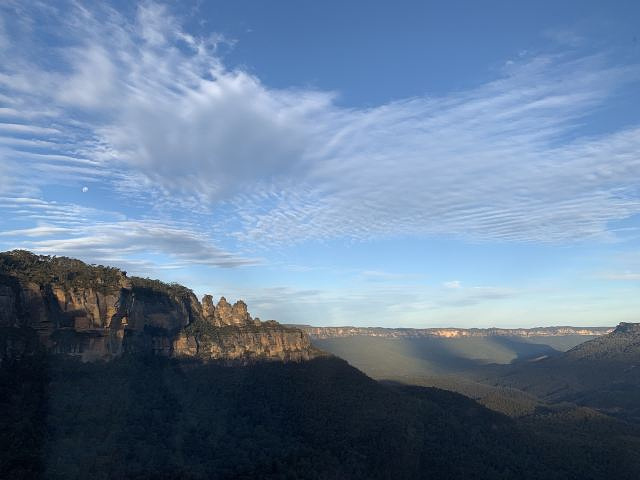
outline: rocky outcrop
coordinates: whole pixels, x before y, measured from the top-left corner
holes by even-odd
[[[215,316],[215,307],[213,304],[213,299],[211,295],[205,294],[202,300],[202,314],[203,318],[212,323],[216,323]]]
[[[330,338],[360,336],[370,336],[388,338],[427,337],[459,338],[466,337],[511,336],[531,337],[572,335],[593,336],[605,335],[614,329],[610,327],[572,327],[568,326],[552,327],[541,327],[526,329],[511,329],[493,328],[481,329],[473,328],[469,329],[455,328],[427,328],[423,329],[401,328],[355,327],[348,326],[342,327],[319,327],[304,325],[295,325],[307,333],[313,338],[323,339]]]
[[[267,322],[257,327],[252,324],[237,326],[230,325],[209,329],[198,326],[182,330],[174,342],[174,355],[185,357],[194,357],[204,359],[221,359],[246,361],[268,359],[274,359],[286,361],[293,360],[297,361],[311,359],[319,354],[311,345],[308,335],[298,329],[284,327],[275,322]]]
[[[203,312],[205,318],[216,326],[239,325],[253,324],[253,320],[248,312],[247,306],[244,301],[239,300],[233,305],[229,304],[225,297],[221,297],[216,306],[213,306],[212,297],[206,294],[203,300]]]
[[[632,338],[640,339],[640,323],[621,322],[615,329],[612,333],[619,336],[628,336]]]
[[[251,317],[245,303],[240,300],[231,306],[223,296],[215,307],[211,295],[205,295],[201,304],[192,291],[180,285],[127,276],[125,272],[107,267],[87,265],[74,259],[38,256],[22,251],[0,253],[0,354],[14,354],[32,349],[35,343],[52,353],[76,355],[86,360],[109,359],[127,352],[152,353],[165,356],[194,357],[209,360],[247,361],[254,360],[302,360],[314,357],[319,353],[311,346],[308,335],[298,329],[283,326],[273,321],[263,323]]]

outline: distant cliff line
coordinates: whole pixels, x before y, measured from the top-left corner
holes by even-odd
[[[508,329],[502,328],[426,328],[422,329],[406,328],[360,327],[347,326],[331,327],[318,327],[307,325],[294,325],[304,331],[313,338],[320,339],[346,337],[363,336],[390,338],[425,337],[456,338],[471,337],[506,336],[534,337],[541,336],[560,336],[567,335],[598,336],[607,334],[613,331],[615,327],[583,327],[561,326]]]

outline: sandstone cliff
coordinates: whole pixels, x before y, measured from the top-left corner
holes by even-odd
[[[51,353],[77,355],[85,360],[108,359],[126,352],[142,352],[174,357],[195,357],[207,360],[249,361],[258,359],[271,360],[304,360],[318,355],[318,351],[311,346],[308,335],[296,328],[285,327],[274,321],[262,322],[251,317],[245,303],[240,300],[231,306],[223,296],[215,306],[210,295],[206,295],[201,304],[192,291],[180,285],[127,276],[125,272],[109,267],[87,265],[80,261],[63,257],[37,256],[25,251],[0,253],[0,354],[11,355],[32,351],[38,344]]]
[[[467,329],[457,328],[427,328],[423,329],[401,328],[357,327],[348,326],[340,327],[318,327],[306,325],[295,325],[307,333],[313,338],[323,339],[330,338],[360,336],[370,336],[388,338],[423,337],[436,337],[451,338],[474,337],[503,336],[517,336],[528,337],[574,335],[593,336],[604,335],[613,331],[613,327],[574,327],[566,326],[511,329],[493,328],[480,329],[476,328]]]

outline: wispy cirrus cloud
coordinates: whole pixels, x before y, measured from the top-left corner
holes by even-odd
[[[7,237],[45,237],[62,233],[72,233],[72,228],[55,226],[53,225],[42,224],[38,226],[30,228],[6,231],[0,232],[0,236]]]
[[[131,220],[120,213],[25,197],[0,197],[0,209],[12,212],[12,216],[35,222],[37,226],[0,231],[0,245],[5,249],[21,248],[42,254],[72,256],[89,262],[125,266],[142,275],[162,266],[175,268],[193,265],[228,268],[258,264],[262,260],[230,252],[217,246],[214,240],[195,225],[167,220],[151,219],[141,219]],[[139,261],[144,257],[154,257],[155,260]]]
[[[181,226],[149,221],[127,221],[111,224],[97,224],[81,230],[73,236],[60,239],[47,239],[35,241],[27,245],[30,250],[39,253],[52,253],[60,255],[76,256],[85,259],[106,262],[124,258],[156,254],[165,255],[171,262],[184,265],[194,264],[218,267],[233,267],[256,264],[257,260],[240,257],[213,246],[207,237]]]
[[[15,184],[43,185],[74,181],[98,181],[155,209],[165,208],[168,216],[185,207],[241,245],[275,246],[314,240],[416,235],[429,236],[449,235],[476,240],[545,243],[564,243],[588,239],[607,240],[613,238],[611,223],[640,213],[640,193],[635,179],[640,178],[640,127],[636,124],[588,135],[581,133],[590,116],[625,87],[639,82],[639,65],[612,65],[605,56],[539,55],[509,60],[494,80],[472,89],[435,97],[414,97],[370,108],[340,107],[334,92],[271,88],[243,69],[228,70],[218,53],[221,36],[199,38],[184,30],[179,19],[161,5],[145,1],[131,18],[109,7],[69,3],[68,8],[15,6],[3,10],[13,26],[0,75],[0,91],[8,109],[30,113],[20,121],[2,122],[0,163]],[[63,32],[65,41],[48,50],[55,62],[42,62],[42,45],[32,53],[28,51],[35,35],[33,19],[43,17],[46,8],[45,29]]]
[[[0,123],[0,131],[12,133],[27,134],[58,134],[61,132],[57,129],[24,124],[8,123]]]
[[[164,262],[176,267],[196,264],[215,267],[234,267],[258,264],[259,260],[244,257],[227,252],[214,246],[209,238],[183,226],[152,221],[137,221],[100,223],[85,227],[72,229],[47,225],[27,229],[4,232],[3,237],[27,237],[9,248],[24,248],[40,254],[69,256],[79,258],[91,263],[102,263],[120,265],[129,263],[137,258],[156,255],[164,256]]]
[[[512,299],[523,293],[511,288],[488,286],[461,287],[460,285],[454,288],[453,293],[438,300],[438,306],[450,306],[463,307],[476,305],[487,302],[506,300]]]
[[[636,272],[626,271],[627,272],[606,273],[601,275],[599,277],[607,280],[622,281],[631,281],[636,282],[640,281],[640,273]]]

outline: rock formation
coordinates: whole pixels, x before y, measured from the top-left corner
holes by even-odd
[[[214,307],[211,295],[205,295],[200,303],[192,291],[180,285],[133,277],[115,268],[88,265],[74,259],[38,256],[25,251],[0,253],[0,354],[11,355],[27,352],[39,344],[51,353],[76,355],[85,360],[108,359],[126,352],[152,353],[172,357],[195,357],[206,360],[252,361],[257,359],[272,360],[305,360],[319,353],[310,343],[308,335],[298,329],[283,326],[273,321],[263,323],[251,317],[245,303],[239,299],[233,306],[223,297]]]
[[[202,303],[202,312],[203,318],[213,320],[215,313],[215,308],[212,300],[212,296],[208,294],[203,296]]]

